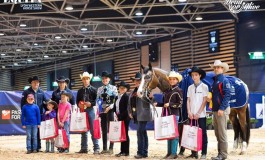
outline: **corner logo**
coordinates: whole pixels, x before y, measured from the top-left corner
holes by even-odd
[[[260,5],[254,5],[254,3],[252,2],[244,2],[244,0],[225,0],[224,4],[227,5],[228,5],[230,12],[234,13],[238,13],[242,11],[251,10],[256,10],[260,8]]]
[[[10,112],[11,114],[10,110],[2,110],[2,119],[5,120],[3,119],[8,120],[11,118],[10,114],[11,116]]]
[[[16,3],[14,4],[23,3],[41,3],[41,0],[4,0],[4,3]]]

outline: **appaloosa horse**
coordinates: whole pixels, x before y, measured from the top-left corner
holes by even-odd
[[[236,79],[235,82],[237,84],[231,84],[232,88],[234,95],[231,94],[233,99],[230,99],[230,103],[231,111],[229,115],[229,118],[233,126],[234,132],[235,133],[234,138],[234,144],[233,148],[237,150],[238,146],[242,149],[241,150],[240,154],[245,154],[246,150],[249,143],[250,133],[250,121],[249,110],[247,100],[248,102],[248,89],[244,82],[239,79],[234,77]],[[157,87],[163,92],[171,87],[168,81],[167,74],[169,73],[159,68],[153,68],[150,63],[147,67],[140,66],[143,70],[142,80],[137,93],[140,98],[145,98],[149,99],[149,95],[152,90]],[[188,71],[183,74],[183,79],[181,83],[190,82],[191,77],[188,75]],[[213,81],[209,81],[212,77],[212,73],[209,76],[207,72],[208,76],[208,81],[204,81],[210,87]],[[237,96],[239,92],[241,95],[245,96],[243,102],[241,101],[242,97]],[[243,87],[239,88],[238,85],[243,85]],[[241,102],[238,106],[237,100]],[[184,94],[184,100],[187,95]],[[185,86],[188,87],[188,85]]]

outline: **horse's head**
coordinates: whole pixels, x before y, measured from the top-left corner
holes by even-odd
[[[157,77],[152,67],[151,63],[149,63],[149,65],[145,67],[142,64],[141,67],[143,70],[142,79],[137,92],[138,97],[142,98],[144,97],[148,99],[150,93],[153,89],[157,87],[159,82]]]

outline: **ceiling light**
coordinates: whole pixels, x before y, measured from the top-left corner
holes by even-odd
[[[14,63],[14,66],[18,66],[18,63]]]
[[[4,33],[0,33],[0,36],[4,36],[5,34]]]
[[[65,8],[65,10],[69,10],[67,11],[73,10],[73,6],[71,5],[67,5]]]
[[[86,45],[84,45],[83,48],[88,48],[88,46]]]
[[[18,48],[18,49],[15,50],[18,52],[20,52],[22,50]]]
[[[199,15],[197,16],[196,16],[195,20],[199,21],[203,20],[203,17]]]
[[[62,37],[58,36],[55,36],[55,39],[60,39]]]
[[[22,23],[21,22],[20,27],[26,27],[27,25]]]
[[[83,31],[87,31],[88,29],[85,27],[83,27],[79,30]]]
[[[35,46],[36,46],[39,44],[37,43],[32,44]]]
[[[62,53],[67,53],[67,51],[63,50]]]
[[[29,59],[26,61],[30,62],[33,60]]]
[[[140,10],[137,10],[135,14],[137,16],[142,16],[143,14],[144,13]]]
[[[186,0],[177,0],[181,3],[188,1]]]
[[[49,56],[48,55],[44,55],[44,58],[48,58]]]
[[[142,35],[142,31],[138,31],[137,30],[136,35]]]
[[[5,67],[6,66],[2,66],[3,70]]]
[[[112,42],[114,40],[110,39],[105,40],[108,42]]]
[[[5,56],[7,54],[1,53],[1,56]]]

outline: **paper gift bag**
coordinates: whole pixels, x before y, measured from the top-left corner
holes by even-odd
[[[183,130],[182,138],[181,142],[181,146],[182,146],[186,148],[194,151],[198,151],[202,150],[202,129],[196,126],[186,125],[184,125]]]
[[[40,129],[40,139],[46,140],[47,139],[54,138],[58,136],[58,127],[56,121],[56,119],[54,118],[52,119],[46,120],[41,122]]]
[[[100,119],[98,118],[96,119],[95,119],[93,123],[95,124],[93,124],[94,126],[94,131],[93,129],[94,134],[94,138],[96,139],[100,139],[101,137],[100,123]]]
[[[121,142],[126,141],[126,135],[124,121],[110,121],[109,130],[109,138],[110,142]]]
[[[58,135],[55,139],[55,146],[59,148],[69,148],[69,143],[66,132],[64,129],[59,129],[58,131]]]
[[[165,140],[174,139],[179,136],[178,127],[175,115],[169,115],[171,116],[160,117],[156,117],[155,120],[155,124],[154,122],[155,128],[154,127],[155,132],[155,139],[158,140]]]
[[[75,132],[80,133],[89,131],[90,127],[89,129],[88,116],[86,112],[73,112],[71,116],[70,125],[70,132]]]

